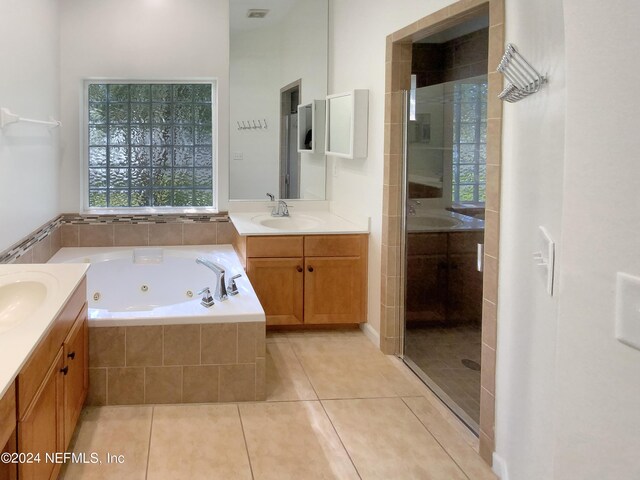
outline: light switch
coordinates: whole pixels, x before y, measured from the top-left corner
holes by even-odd
[[[630,275],[618,271],[616,285],[616,309],[615,332],[616,339],[627,345],[640,350],[640,277]]]
[[[234,152],[233,155],[233,160],[238,161],[239,161],[243,160],[243,153],[241,152]]]

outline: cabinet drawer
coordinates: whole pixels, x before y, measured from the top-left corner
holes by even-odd
[[[39,344],[21,371],[18,377],[18,418],[21,419],[32,401],[46,374],[86,301],[86,278],[81,283],[72,295],[61,313],[53,323],[44,339]]]
[[[0,400],[0,449],[5,445],[12,434],[16,426],[16,406],[15,385],[14,381]]]
[[[247,238],[246,247],[247,257],[259,258],[278,257],[282,258],[299,257],[303,255],[303,236],[272,236],[256,237],[252,236]]]
[[[363,255],[363,247],[366,237],[361,235],[314,235],[314,236],[304,236],[304,248],[305,256],[325,256],[329,257],[352,256],[359,256]]]

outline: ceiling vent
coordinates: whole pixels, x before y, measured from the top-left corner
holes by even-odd
[[[250,18],[254,18],[261,19],[265,17],[268,14],[269,10],[267,9],[249,9],[247,12],[247,17]]]

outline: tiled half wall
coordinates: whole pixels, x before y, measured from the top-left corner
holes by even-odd
[[[265,399],[265,325],[261,322],[115,327],[89,327],[90,355],[89,369],[90,387],[87,403],[91,405],[109,405],[254,401]]]
[[[193,245],[231,244],[236,234],[235,229],[225,213],[204,215],[196,214],[174,215],[111,215],[89,216],[74,214],[62,214],[33,232],[0,254],[0,263],[45,263],[62,247],[148,246]]]

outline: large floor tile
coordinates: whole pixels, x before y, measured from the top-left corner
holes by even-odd
[[[339,337],[317,337],[306,339],[291,339],[291,344],[319,398],[324,399],[357,398],[370,398],[417,395],[416,388],[395,370],[389,359],[377,349],[362,333],[357,336]]]
[[[404,401],[439,443],[470,478],[480,480],[495,480],[496,478],[488,465],[482,460],[477,452],[469,445],[455,428],[440,414],[436,408],[427,398],[421,397],[403,398]]]
[[[315,400],[317,398],[309,380],[289,343],[268,343],[266,351],[266,401],[299,400]]]
[[[278,403],[244,404],[239,406],[255,480],[272,479],[277,480],[296,479],[355,479],[359,477],[323,409],[319,402],[276,402]]]
[[[467,478],[454,462],[400,398],[382,399],[332,400],[322,402],[346,449],[363,479],[411,479],[454,480]]]
[[[89,407],[83,410],[75,438],[69,449],[75,453],[85,453],[88,459],[93,452],[97,453],[103,464],[90,464],[74,463],[68,464],[63,474],[64,480],[96,480],[117,479],[144,480],[146,475],[147,459],[152,418],[152,407],[143,406],[133,407]],[[106,463],[106,453],[124,456],[124,463]]]
[[[241,423],[236,405],[179,405],[175,406],[156,406],[154,412],[147,480],[172,479],[170,480],[208,480],[251,479],[251,471],[244,441]]]

